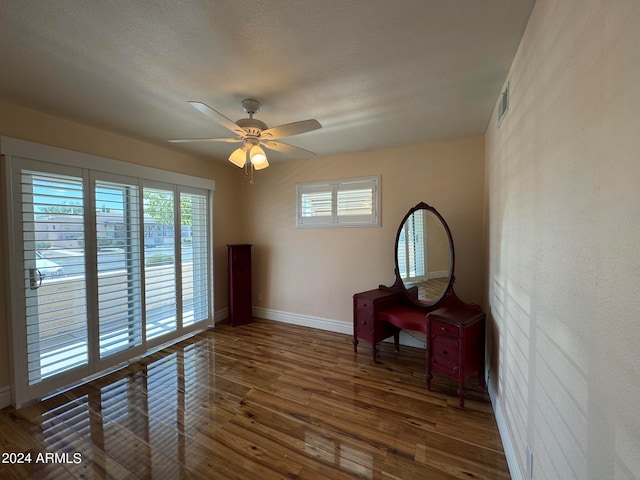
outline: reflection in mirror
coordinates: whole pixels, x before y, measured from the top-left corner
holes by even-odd
[[[418,209],[408,216],[402,226],[398,236],[397,255],[397,263],[399,274],[406,289],[417,292],[418,300],[428,302],[435,302],[443,296],[449,284],[452,266],[452,259],[449,235],[441,219],[431,211],[426,209]]]

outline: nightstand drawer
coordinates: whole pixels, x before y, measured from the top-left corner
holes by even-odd
[[[444,336],[454,338],[459,338],[460,332],[459,327],[435,320],[431,320],[431,336]]]

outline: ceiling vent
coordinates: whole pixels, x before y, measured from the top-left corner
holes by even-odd
[[[498,108],[497,122],[499,127],[501,122],[506,115],[509,105],[509,83],[507,82],[505,89],[501,92]]]

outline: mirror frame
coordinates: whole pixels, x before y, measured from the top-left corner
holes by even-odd
[[[397,231],[394,249],[394,256],[396,281],[395,285],[403,292],[405,297],[415,305],[419,307],[431,307],[441,302],[452,289],[454,281],[455,259],[455,251],[451,232],[447,223],[439,212],[433,207],[423,202],[421,202],[409,210],[402,220]],[[398,246],[401,233],[405,223],[412,214],[420,210],[426,210],[431,212],[440,220],[446,232],[448,238],[450,255],[450,273],[447,284],[440,297],[432,301],[419,300],[416,295],[412,295],[406,287],[400,275],[398,263]]]

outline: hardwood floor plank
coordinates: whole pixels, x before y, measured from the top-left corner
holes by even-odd
[[[321,455],[326,452],[333,457],[338,446],[350,454],[342,457],[363,465],[369,465],[372,460],[381,461],[387,453],[380,445],[354,438],[349,432],[337,431],[328,427],[320,422],[311,422],[306,418],[288,415],[284,409],[274,410],[260,404],[253,404],[245,402],[242,415],[237,416],[233,421],[248,430],[258,432],[264,437],[288,446],[301,453],[307,453],[311,449]]]
[[[457,478],[467,479],[470,478],[479,478],[489,480],[497,480],[511,477],[504,473],[507,467],[505,458],[497,455],[493,458],[488,458],[486,454],[480,457],[473,454],[470,455],[466,454],[462,455],[454,450],[444,450],[440,448],[428,447],[419,443],[416,447],[416,454],[415,458],[416,462],[420,463],[433,465],[440,469]]]
[[[9,408],[0,411],[0,448],[5,452],[81,455],[82,462],[61,461],[24,465],[0,464],[0,478],[15,479],[228,479],[247,480],[296,479],[300,480],[395,479],[510,479],[496,423],[486,391],[471,386],[464,409],[458,407],[454,383],[446,378],[434,378],[432,392],[424,391],[424,351],[404,346],[397,355],[390,344],[380,344],[380,363],[373,363],[366,343],[354,354],[350,336],[257,319],[254,323],[234,328],[224,324],[144,358],[120,370],[20,410]]]

